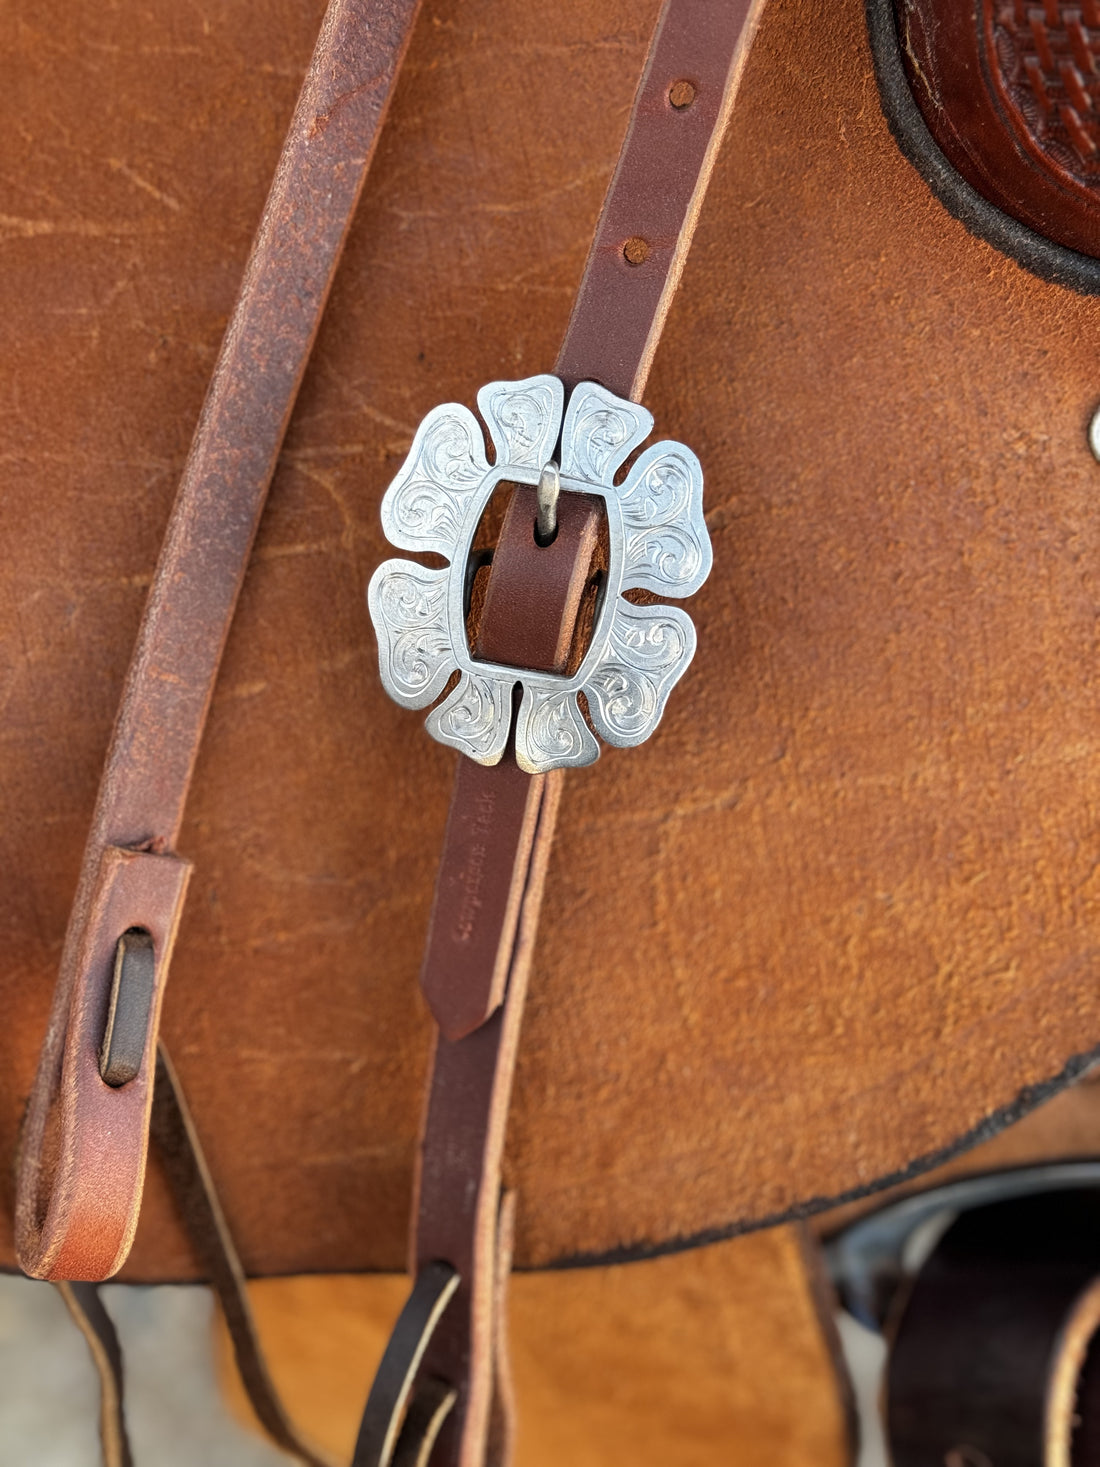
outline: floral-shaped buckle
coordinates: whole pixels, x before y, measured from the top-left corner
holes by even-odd
[[[451,564],[441,570],[403,559],[387,560],[373,573],[367,603],[378,639],[381,678],[389,695],[402,706],[417,710],[434,702],[456,670],[460,681],[426,719],[430,735],[485,765],[499,763],[510,735],[513,687],[523,685],[514,738],[517,763],[530,774],[595,762],[600,749],[577,704],[583,691],[593,727],[609,745],[634,746],[648,738],[660,720],[669,692],[691,661],[697,643],[689,615],[674,606],[633,604],[622,594],[636,588],[679,599],[699,589],[710,571],[713,556],[702,512],[702,471],[696,455],[678,442],[659,442],[641,453],[620,485],[614,475],[653,429],[651,413],[589,381],[576,386],[565,409],[563,384],[550,374],[518,381],[490,383],[476,397],[496,454],[489,464],[481,427],[471,410],[455,403],[436,407],[421,422],[405,462],[383,497],[381,512],[386,537],[400,550],[441,553]],[[559,439],[561,490],[599,495],[605,500],[609,540],[607,583],[587,651],[574,675],[558,675],[475,660],[470,653],[465,628],[465,573],[478,524],[495,487],[501,481],[537,485]]]

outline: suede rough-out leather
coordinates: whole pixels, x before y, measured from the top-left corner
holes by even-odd
[[[733,1459],[742,1467],[849,1467],[853,1448],[847,1390],[839,1375],[831,1321],[821,1322],[797,1228],[786,1227],[643,1264],[515,1276],[510,1287],[509,1338],[517,1402],[516,1467],[602,1467],[619,1461],[637,1467],[710,1467]],[[248,1289],[273,1375],[296,1422],[340,1461],[347,1460],[373,1365],[378,1361],[409,1286],[405,1277],[384,1275],[257,1279]],[[222,1383],[241,1418],[254,1424],[233,1371],[224,1332],[219,1328]]]
[[[700,651],[649,745],[605,756],[567,780],[520,1052],[506,1179],[519,1190],[517,1263],[636,1253],[749,1225],[927,1163],[1099,1046],[1095,681],[1100,474],[1084,438],[1098,396],[1095,305],[1027,274],[950,217],[895,147],[878,103],[859,0],[770,0],[646,394],[659,436],[681,438],[702,460],[716,569],[692,605]],[[217,689],[178,853],[195,864],[165,1002],[164,1028],[249,1271],[400,1269],[431,1025],[416,984],[454,759],[382,693],[363,591],[385,551],[377,505],[427,409],[554,362],[658,8],[578,0],[533,13],[519,0],[426,0],[284,451]],[[5,1062],[0,1080],[0,1171],[9,1176],[114,710],[175,486],[323,7],[224,0],[195,8],[20,1],[0,18],[2,148],[0,685],[4,690],[0,847]],[[187,1278],[197,1271],[154,1167],[126,1278]]]

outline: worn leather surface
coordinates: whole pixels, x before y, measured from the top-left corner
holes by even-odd
[[[20,1186],[14,1211],[21,1266],[38,1277],[99,1280],[114,1274],[125,1258],[137,1226],[141,1193],[136,1184],[144,1170],[153,1084],[148,1054],[164,998],[163,973],[170,963],[191,868],[180,857],[107,845],[90,869],[92,879],[81,901],[82,930],[70,939],[70,961],[59,997],[72,1001],[56,1003],[37,1078],[35,1100],[19,1139]],[[101,1056],[107,1025],[118,936],[139,926],[151,935],[160,962],[144,1026],[146,1057],[129,1083],[115,1088],[101,1078]],[[73,981],[78,973],[94,973],[101,982],[83,985]]]
[[[959,1153],[946,1163],[875,1194],[820,1212],[808,1223],[817,1236],[832,1235],[857,1218],[899,1198],[937,1187],[955,1178],[1065,1159],[1083,1159],[1100,1157],[1100,1077],[1095,1070],[1079,1082],[1064,1089],[1029,1112],[1025,1117],[971,1149]]]
[[[1093,304],[1029,276],[951,220],[897,151],[878,109],[858,0],[774,0],[764,19],[647,393],[659,434],[688,441],[703,461],[716,571],[693,605],[701,650],[650,745],[606,756],[567,785],[519,1064],[507,1173],[519,1189],[518,1261],[659,1245],[753,1222],[921,1164],[1100,1042],[1094,816],[1097,470],[1083,437],[1097,394]],[[554,360],[657,7],[568,3],[533,19],[519,0],[430,1],[421,19],[287,445],[229,646],[179,850],[196,864],[163,1020],[249,1269],[399,1268],[430,1025],[416,983],[452,760],[380,691],[362,592],[384,550],[376,505],[425,410]],[[184,454],[319,18],[320,6],[54,7],[24,0],[3,16],[3,308],[0,630],[5,688],[0,840],[7,1061],[0,1084],[0,1135],[9,1158],[31,1079],[113,709]],[[195,1269],[153,1177],[128,1277],[186,1277]]]
[[[95,1059],[108,1002],[115,947],[127,924],[140,927],[154,936],[158,995],[166,982],[183,891],[181,884],[155,901],[152,882],[132,894],[125,926],[98,896],[104,864],[119,847],[166,857],[175,847],[220,661],[289,418],[414,23],[419,0],[333,0],[325,13],[189,453],[133,652],[104,768],[62,953],[48,1030],[20,1144],[15,1247],[20,1265],[33,1276],[97,1280],[114,1271],[127,1255],[140,1208],[160,1004],[154,1004],[139,1072],[131,1085],[110,1089],[100,1080]]]
[[[853,1444],[829,1338],[822,1326],[795,1229],[785,1228],[690,1253],[636,1265],[514,1277],[511,1284],[510,1347],[515,1367],[518,1422],[514,1467],[601,1467],[620,1462],[642,1467],[710,1467],[730,1460],[752,1467],[848,1467]],[[297,1421],[342,1461],[348,1459],[368,1383],[409,1287],[403,1277],[380,1275],[266,1279],[250,1284],[252,1303],[276,1381]],[[250,1419],[222,1336],[222,1383],[242,1419]]]

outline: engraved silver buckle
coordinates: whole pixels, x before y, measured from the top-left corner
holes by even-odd
[[[678,599],[702,586],[712,566],[712,550],[702,511],[703,474],[697,457],[679,442],[661,441],[643,451],[619,485],[613,476],[653,429],[651,413],[589,381],[575,387],[566,408],[563,383],[549,374],[516,381],[491,382],[476,397],[495,451],[495,463],[488,462],[481,425],[469,409],[456,403],[435,407],[419,425],[407,458],[382,499],[381,520],[388,540],[400,550],[440,553],[450,564],[440,570],[402,559],[387,560],[373,573],[367,603],[378,638],[381,681],[396,703],[413,710],[432,704],[457,670],[459,683],[425,721],[431,736],[485,765],[499,763],[509,739],[514,685],[523,686],[515,733],[516,762],[529,774],[591,764],[600,749],[577,704],[583,691],[593,727],[608,744],[625,747],[643,743],[657,727],[670,691],[693,658],[697,639],[691,618],[677,607],[632,604],[622,593],[637,588]],[[558,675],[475,660],[468,649],[464,610],[465,572],[477,526],[498,482],[536,485],[553,459],[560,431],[560,491],[600,495],[605,500],[609,537],[608,581],[587,651],[574,675]]]

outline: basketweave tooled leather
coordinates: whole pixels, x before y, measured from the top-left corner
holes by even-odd
[[[516,1237],[520,1263],[634,1250],[731,1229],[915,1166],[1020,1103],[1097,1043],[1090,807],[1095,466],[1079,451],[1095,388],[1090,303],[1029,276],[947,217],[894,146],[876,103],[860,6],[775,3],[764,22],[649,390],[657,420],[701,454],[718,570],[698,603],[701,637],[692,688],[651,748],[608,759],[569,786],[526,1028],[508,1163],[526,1201]],[[544,91],[530,92],[527,7],[491,8],[437,6],[422,18],[290,436],[230,644],[181,846],[203,874],[185,915],[164,1022],[250,1270],[399,1266],[429,1020],[408,1001],[443,823],[448,756],[410,731],[373,682],[360,593],[383,551],[374,506],[422,411],[444,396],[463,401],[512,354],[516,376],[553,359],[656,9],[562,7],[542,48]],[[5,207],[8,437],[3,612],[8,694],[4,780],[4,993],[12,1053],[1,1093],[8,1156],[28,1089],[113,708],[183,456],[319,16],[225,4],[210,25],[155,5],[134,22],[79,5],[3,33],[18,81],[3,99],[15,186]],[[128,1276],[187,1277],[195,1270],[154,1176]],[[48,35],[53,132],[35,118]],[[107,90],[75,58],[106,56]]]
[[[894,0],[901,47],[913,95],[937,143],[954,166],[986,198],[1039,233],[1088,256],[1100,256],[1100,119],[1100,9],[1093,0],[1073,4],[1066,0],[970,0],[964,4],[927,0]]]

